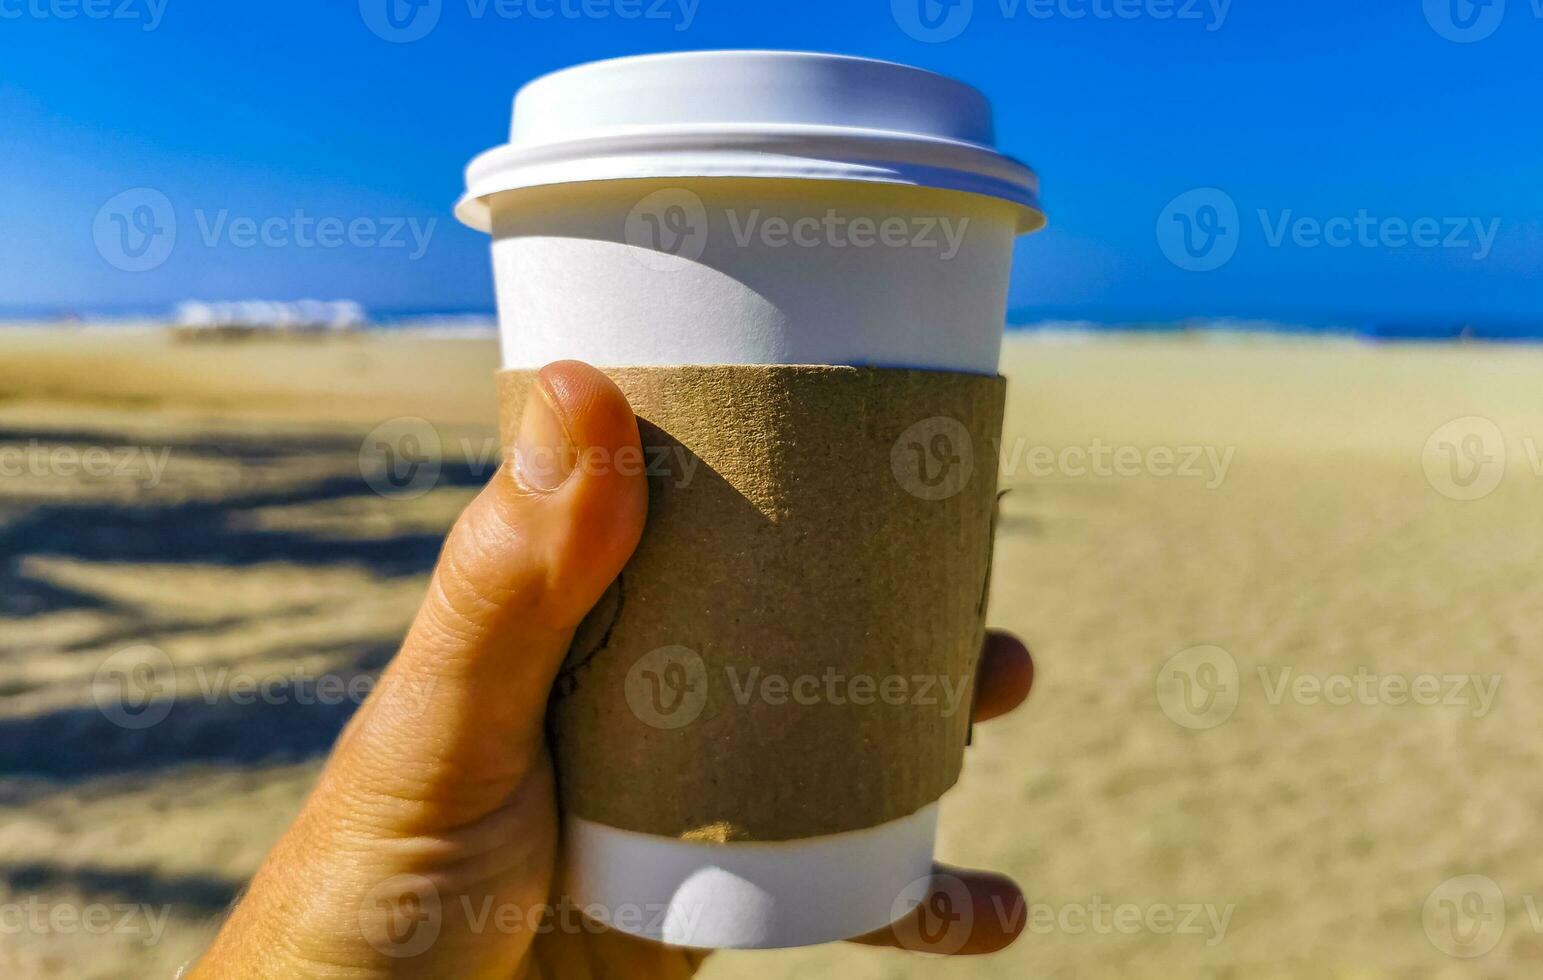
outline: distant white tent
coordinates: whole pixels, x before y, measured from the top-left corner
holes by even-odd
[[[309,299],[292,302],[253,300],[218,302],[186,301],[178,305],[173,323],[178,332],[191,335],[205,334],[312,333],[347,332],[363,326],[367,321],[364,307],[351,300],[323,301]]]

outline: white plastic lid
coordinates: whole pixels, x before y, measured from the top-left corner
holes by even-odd
[[[638,178],[721,177],[839,180],[938,188],[987,195],[1020,206],[1019,232],[1034,231],[1045,223],[1037,201],[1038,182],[1033,170],[996,150],[989,102],[980,91],[951,78],[897,63],[829,54],[767,51],[708,51],[623,58],[581,65],[539,77],[516,94],[510,143],[477,156],[467,168],[467,190],[455,209],[461,221],[484,232],[491,229],[490,197],[507,191],[555,184]]]

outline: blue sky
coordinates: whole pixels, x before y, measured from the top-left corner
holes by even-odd
[[[779,0],[432,0],[398,31],[385,18],[385,0],[273,0],[259,5],[191,0],[0,0],[0,316],[9,310],[167,310],[180,300],[356,298],[375,311],[492,309],[487,240],[449,217],[468,158],[504,139],[514,89],[539,74],[581,61],[644,52],[733,47],[827,50],[903,61],[960,77],[983,89],[997,106],[999,143],[1040,171],[1051,227],[1020,242],[1011,303],[1034,316],[1106,320],[1224,316],[1361,324],[1401,319],[1543,322],[1543,0],[1376,0],[951,0]],[[138,187],[162,194],[176,217],[175,245],[145,272],[114,255],[103,205]],[[401,245],[297,246],[292,231],[242,248],[238,220],[290,219],[298,210],[311,219],[368,220],[370,233]]]

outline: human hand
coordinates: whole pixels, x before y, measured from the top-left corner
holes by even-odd
[[[690,977],[707,953],[658,945],[567,916],[554,926],[552,910],[563,907],[557,872],[559,825],[551,760],[544,741],[544,716],[549,691],[578,623],[620,571],[639,540],[646,514],[646,477],[625,467],[573,467],[580,454],[638,453],[638,425],[622,393],[600,371],[573,361],[544,368],[527,404],[513,455],[456,522],[447,539],[423,604],[399,652],[338,740],[311,796],[262,865],[208,952],[186,976],[230,980],[312,977],[519,978]],[[1010,944],[1022,925],[1022,895],[1008,879],[983,872],[947,871],[950,896],[967,890],[972,907],[1020,914],[973,916],[967,938],[950,937],[948,952],[990,952]],[[1025,647],[1001,633],[987,638],[978,675],[975,718],[982,721],[1010,710],[1027,696],[1034,670]],[[928,902],[910,919],[858,942],[934,950]]]

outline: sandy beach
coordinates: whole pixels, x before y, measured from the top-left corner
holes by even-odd
[[[997,957],[947,962],[848,945],[710,958],[704,978],[1108,977],[1527,977],[1543,968],[1543,853],[1537,846],[1543,742],[1543,349],[1515,346],[1371,346],[1347,340],[1250,335],[1012,338],[1003,364],[1010,386],[991,622],[1026,637],[1039,665],[1035,693],[1021,712],[978,729],[961,782],[943,801],[942,859],[1011,873],[1029,895],[1028,935]],[[0,330],[0,910],[0,977],[166,978],[201,949],[212,926],[295,811],[352,704],[321,697],[305,679],[326,673],[366,687],[414,613],[442,534],[494,465],[494,341],[384,335],[224,344],[175,343],[159,329]],[[99,699],[103,669],[142,657],[147,644],[175,665],[179,699],[145,709],[155,725],[120,725]],[[438,466],[405,493],[383,494],[370,434],[383,426],[437,443]],[[1463,875],[1488,878],[1501,898],[1492,899]],[[71,910],[107,908],[93,925]]]

